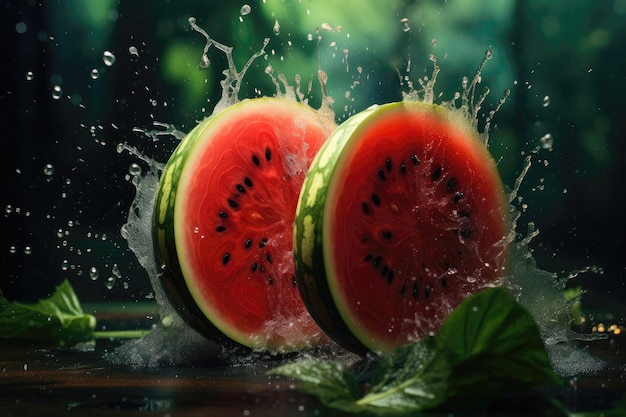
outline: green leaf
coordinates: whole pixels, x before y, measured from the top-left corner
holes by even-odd
[[[532,316],[525,308],[515,301],[509,292],[503,288],[490,288],[467,299],[449,315],[436,336],[440,348],[446,351],[454,369],[450,380],[449,396],[461,395],[471,396],[478,392],[489,392],[493,397],[500,393],[526,387],[548,384],[561,384],[562,382],[554,372],[548,355],[536,324]]]
[[[399,348],[389,354],[381,356],[373,371],[368,392],[360,398],[355,377],[340,365],[329,361],[309,359],[284,365],[269,372],[302,380],[304,390],[319,397],[325,405],[347,412],[380,415],[406,415],[417,416],[422,411],[436,408],[447,410],[457,408],[468,410],[500,398],[503,394],[531,386],[563,383],[553,372],[548,355],[533,318],[527,310],[515,301],[508,291],[501,287],[485,290],[465,300],[445,321],[437,335]]]
[[[60,345],[73,344],[93,339],[96,322],[95,317],[89,314],[85,314],[71,285],[68,280],[64,280],[49,298],[40,300],[34,304],[28,304],[17,302],[10,302],[0,293],[0,339],[14,339],[36,341],[56,344]]]
[[[286,364],[268,371],[269,375],[281,375],[293,378],[303,382],[302,388],[307,392],[316,396],[326,405],[330,407],[349,412],[357,412],[361,411],[355,402],[359,395],[359,391],[358,386],[354,377],[350,372],[346,371],[342,365],[334,362],[311,359],[308,359]]]
[[[371,383],[372,387],[369,393],[357,401],[357,404],[377,414],[384,414],[388,412],[399,413],[409,413],[433,407],[445,400],[450,367],[446,356],[437,350],[431,338],[422,341],[401,347],[392,353],[381,358],[374,372]]]

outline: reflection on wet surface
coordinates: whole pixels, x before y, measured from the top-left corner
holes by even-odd
[[[131,367],[113,365],[102,359],[104,354],[113,350],[123,342],[117,340],[98,339],[95,343],[69,348],[51,348],[16,342],[1,341],[0,350],[0,416],[111,415],[174,416],[317,416],[344,415],[324,407],[315,397],[305,393],[299,384],[287,379],[264,375],[268,369],[277,365],[278,360],[260,360],[234,366],[209,358],[194,365],[183,366]],[[613,334],[608,339],[587,343],[583,346],[592,354],[604,359],[609,365],[598,374],[577,376],[568,380],[565,387],[553,394],[572,411],[608,409],[626,393],[626,337],[622,334]],[[492,407],[506,412],[493,415],[512,415],[537,397],[522,393]],[[123,323],[135,323],[137,317],[127,317]],[[119,323],[120,314],[108,317]],[[115,323],[110,321],[109,326],[114,327]]]

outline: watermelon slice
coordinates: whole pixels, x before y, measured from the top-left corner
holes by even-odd
[[[309,314],[300,297],[294,270],[292,251],[292,227],[298,195],[310,162],[334,127],[333,122],[323,118],[307,106],[279,98],[261,98],[238,103],[203,121],[182,141],[169,160],[162,174],[157,192],[153,219],[156,254],[162,269],[161,281],[170,299],[183,318],[197,330],[215,340],[256,349],[288,351],[315,345],[324,335]]]
[[[485,287],[496,285],[505,272],[510,225],[506,195],[495,163],[474,127],[460,112],[429,104],[414,102],[400,102],[370,108],[348,119],[332,134],[310,167],[298,204],[294,230],[294,253],[299,284],[305,303],[320,326],[337,342],[354,352],[387,351],[435,332],[446,317],[463,299]]]

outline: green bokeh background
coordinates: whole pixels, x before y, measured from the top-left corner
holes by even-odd
[[[299,73],[309,101],[315,107],[321,102],[316,74],[319,67],[328,73],[328,88],[338,121],[373,104],[399,100],[408,87],[398,74],[408,75],[413,82],[432,73],[431,53],[442,67],[435,89],[447,101],[460,89],[462,76],[472,76],[488,47],[495,53],[483,71],[482,84],[492,89],[483,111],[492,110],[505,89],[511,89],[511,98],[496,116],[490,144],[506,185],[512,187],[522,168],[523,158],[540,145],[540,138],[549,132],[554,139],[554,147],[533,153],[533,165],[520,191],[526,207],[519,224],[534,222],[542,234],[531,244],[540,267],[560,274],[594,264],[604,269],[604,274],[584,274],[575,281],[589,289],[587,306],[607,308],[623,318],[626,270],[623,204],[626,125],[623,102],[626,86],[626,0],[497,0],[347,1],[279,0],[249,1],[250,14],[241,15],[242,2],[209,1],[67,0],[60,2],[2,2],[3,57],[7,60],[0,86],[4,154],[0,208],[7,208],[0,219],[0,286],[10,298],[29,300],[46,295],[64,277],[69,277],[82,299],[99,301],[109,299],[144,300],[149,291],[148,280],[119,234],[135,190],[125,176],[131,163],[143,163],[127,153],[116,153],[116,144],[126,142],[164,163],[176,142],[164,137],[154,142],[132,128],[151,128],[153,121],[167,122],[186,132],[211,111],[221,94],[219,83],[227,61],[214,47],[209,52],[211,67],[201,71],[198,66],[205,40],[187,24],[191,15],[215,40],[234,47],[234,59],[239,69],[268,37],[267,55],[255,61],[244,80],[239,98],[274,94],[274,87],[265,70],[268,65],[292,82]],[[103,285],[116,263],[122,274],[111,291]],[[116,54],[116,63],[106,67],[101,56],[106,49]],[[54,84],[62,87],[63,95],[58,101],[50,96]],[[99,270],[99,280],[92,281],[87,273],[92,266]],[[42,174],[46,163],[56,168],[52,177]],[[410,19],[410,31],[402,31],[402,18]],[[139,57],[128,53],[131,46],[137,47]],[[94,68],[100,72],[96,80],[89,75]],[[28,70],[35,78],[26,80]]]

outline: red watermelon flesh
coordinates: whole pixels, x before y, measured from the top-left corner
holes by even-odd
[[[322,119],[308,107],[280,99],[255,99],[239,103],[204,121],[186,138],[192,143],[182,147],[182,163],[176,163],[176,156],[170,159],[172,167],[166,167],[162,181],[167,182],[169,168],[181,176],[171,175],[173,184],[160,187],[171,190],[169,197],[160,201],[172,205],[171,198],[176,199],[172,208],[165,207],[165,220],[157,223],[160,228],[173,228],[173,238],[156,238],[166,261],[175,250],[179,268],[169,267],[163,277],[180,309],[203,314],[199,330],[213,329],[240,344],[251,348],[287,351],[314,345],[322,338],[322,333],[308,313],[299,295],[292,257],[292,224],[300,188],[310,162],[332,129],[333,123]],[[194,316],[189,323],[199,322]]]

